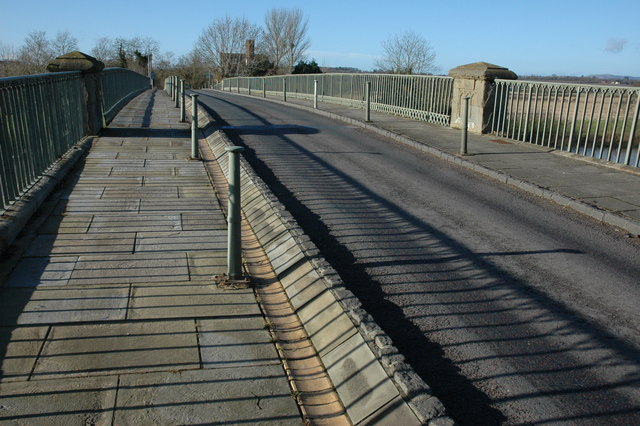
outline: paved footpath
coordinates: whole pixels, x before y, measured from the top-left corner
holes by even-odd
[[[179,124],[179,112],[164,92],[148,91],[126,106],[92,147],[85,161],[77,167],[58,197],[49,203],[50,215],[43,221],[6,280],[0,296],[0,422],[66,424],[199,424],[212,422],[282,424],[301,424],[301,417],[252,290],[221,291],[211,284],[211,276],[226,271],[226,223],[202,162],[189,161],[190,135],[187,124]]]
[[[418,142],[419,147],[443,158],[463,165],[498,179],[577,210],[605,223],[620,227],[623,231],[636,235],[640,234],[640,168],[617,165],[526,143],[522,143],[490,135],[468,134],[468,154],[462,159],[458,157],[461,135],[460,130],[428,124],[420,121],[372,111],[370,124],[364,124],[364,110],[327,102],[318,102],[319,113],[341,118],[374,131],[390,132],[387,136],[405,138]],[[286,103],[312,109],[312,100],[300,99],[289,95]],[[278,102],[283,98],[269,94],[268,99]],[[261,92],[252,96],[263,96]]]

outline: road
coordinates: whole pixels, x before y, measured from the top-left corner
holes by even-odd
[[[452,417],[463,424],[562,423],[640,424],[640,245],[638,241],[550,203],[387,140],[359,128],[263,100],[203,90],[200,99],[221,123],[232,141],[247,148],[247,159],[296,219],[373,317],[443,402]]]

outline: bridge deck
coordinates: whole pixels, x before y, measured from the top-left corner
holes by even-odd
[[[243,423],[252,421],[300,424],[300,415],[252,290],[221,291],[211,284],[211,276],[226,271],[226,222],[202,162],[189,161],[190,143],[188,124],[179,124],[179,111],[164,92],[150,90],[130,103],[95,142],[85,160],[77,167],[63,189],[49,203],[50,213],[37,229],[7,279],[0,300],[0,358],[2,362],[0,419],[63,423],[128,424],[139,423],[176,424],[220,422]]]

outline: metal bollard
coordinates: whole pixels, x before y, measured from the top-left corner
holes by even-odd
[[[241,237],[241,202],[239,154],[244,151],[244,148],[239,146],[232,146],[224,148],[229,154],[229,181],[228,204],[228,252],[227,257],[228,267],[227,274],[230,280],[240,280],[242,276]]]
[[[313,108],[316,109],[318,108],[318,80],[314,80],[314,99]]]
[[[180,81],[179,77],[176,76],[176,84],[175,89],[176,93],[175,100],[175,107],[178,108],[179,106],[180,94],[180,90],[179,81]]]
[[[370,102],[371,82],[367,81],[365,85],[365,120],[366,122],[370,122]]]
[[[199,160],[198,145],[198,94],[191,94],[192,102],[192,111],[191,134],[192,145],[191,154],[191,160]]]
[[[177,101],[177,76],[175,76],[173,77],[172,94],[172,99],[174,102]]]
[[[264,78],[262,78],[263,95],[263,98],[266,98],[266,82]]]
[[[460,155],[464,155],[468,154],[467,147],[467,143],[468,121],[468,115],[469,101],[470,97],[463,97],[464,104],[463,109],[463,124],[461,140]]]
[[[180,82],[181,103],[181,107],[180,122],[184,122],[186,121],[185,100],[185,92],[184,87],[185,81],[183,78]]]
[[[283,101],[285,102],[287,101],[286,96],[286,78],[283,78]]]
[[[251,94],[251,86],[252,80],[250,79],[246,80],[248,81],[248,93],[250,97]]]

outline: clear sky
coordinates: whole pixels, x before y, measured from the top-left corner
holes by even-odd
[[[307,54],[309,59],[315,59],[322,66],[349,66],[367,70],[373,70],[375,58],[381,54],[381,43],[392,34],[412,30],[431,42],[440,72],[446,74],[451,68],[471,62],[484,61],[508,67],[520,75],[541,74],[575,75],[608,74],[640,76],[640,0],[535,0],[452,1],[410,0],[367,1],[353,0],[276,0],[272,1],[250,0],[236,1],[198,0],[176,1],[102,0],[0,0],[0,43],[19,48],[28,33],[39,30],[54,38],[57,32],[67,30],[79,40],[81,51],[89,52],[99,37],[150,37],[159,41],[162,52],[172,51],[177,57],[189,53],[202,30],[215,19],[225,15],[243,17],[261,26],[266,11],[272,8],[299,7],[308,19],[311,47]]]

